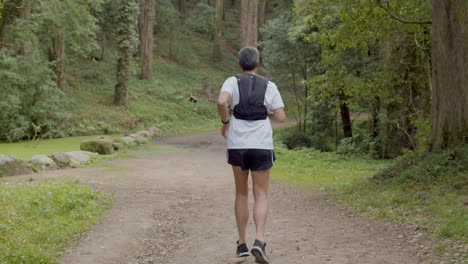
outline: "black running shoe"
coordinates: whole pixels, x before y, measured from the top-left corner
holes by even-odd
[[[246,244],[247,243],[244,243],[240,245],[239,246],[239,241],[237,241],[237,243],[238,247],[237,245],[236,256],[239,257],[246,257],[250,255],[249,252],[249,250]]]
[[[269,264],[269,261],[266,255],[265,246],[266,248],[266,243],[264,243],[258,240],[255,240],[253,247],[251,250],[251,253],[254,257],[255,255],[255,262],[258,263],[265,264]]]

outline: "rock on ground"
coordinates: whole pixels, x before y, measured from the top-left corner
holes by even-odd
[[[159,135],[160,128],[157,126],[153,126],[149,128],[146,130],[152,134],[152,137],[155,137],[158,133]]]
[[[114,149],[113,144],[112,146],[113,141],[108,139],[89,139],[81,141],[80,148],[81,150],[86,151],[93,152],[105,155],[113,153]]]
[[[53,154],[52,154],[51,158],[55,161],[58,166],[62,168],[65,167],[72,167],[76,164],[82,164],[90,160],[93,153],[92,152],[84,151],[73,151],[69,152],[57,152]]]
[[[146,138],[152,138],[154,135],[148,131],[144,130],[142,130],[137,132],[136,133],[136,134],[142,136]]]
[[[45,155],[37,155],[33,156],[30,162],[31,163],[36,166],[40,168],[42,170],[50,170],[57,169],[57,165],[54,161],[54,160],[49,157]]]
[[[116,142],[121,143],[126,146],[132,146],[138,144],[135,142],[135,138],[128,136],[124,136],[126,137],[123,137],[116,139]]]
[[[138,144],[144,144],[149,143],[149,140],[146,138],[138,134],[131,134],[128,136],[134,138],[135,142]]]
[[[14,156],[10,155],[6,155],[0,154],[0,176],[10,176],[33,173],[32,168],[27,162],[26,162]]]

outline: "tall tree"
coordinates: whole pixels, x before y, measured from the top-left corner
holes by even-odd
[[[259,0],[242,0],[241,5],[241,43],[243,47],[247,46],[251,46],[256,47],[257,45],[258,33],[258,6]]]
[[[258,7],[258,34],[258,39],[261,40],[262,40],[262,35],[260,30],[263,25],[265,21],[265,11],[267,0],[259,0]]]
[[[22,1],[22,5],[19,9],[19,18],[23,20],[30,20],[31,18],[31,9],[28,2],[24,1]],[[23,43],[22,43],[18,50],[18,54],[24,56],[28,55],[28,47]]]
[[[186,15],[187,11],[187,0],[178,0],[179,12],[184,16]]]
[[[153,48],[154,44],[153,35],[153,29],[155,13],[155,0],[141,0],[142,4],[141,3],[140,16],[139,22],[140,27],[139,31],[140,35],[140,46],[141,68],[141,79],[146,80],[151,80],[153,71]]]
[[[216,5],[215,24],[214,49],[213,56],[214,60],[220,60],[222,55],[221,52],[221,47],[222,29],[223,11],[224,1],[222,0],[216,0]]]
[[[128,83],[130,75],[130,67],[132,54],[137,42],[136,30],[138,13],[139,8],[137,3],[133,1],[121,0],[119,2],[119,9],[117,17],[119,21],[117,27],[118,50],[117,73],[117,82],[115,87],[114,102],[117,105],[128,105]]]
[[[39,35],[40,40],[51,44],[49,48],[49,60],[54,63],[57,85],[63,90],[65,83],[65,57],[68,49],[74,53],[86,57],[96,46],[97,19],[91,13],[94,11],[99,10],[103,0],[76,0],[72,1],[52,0],[45,0],[43,1],[36,1],[33,7],[33,12],[38,13],[31,17],[34,23]]]
[[[468,1],[464,0],[456,0],[448,1],[432,0],[432,14],[433,18],[432,27],[432,97],[431,120],[431,133],[429,147],[431,150],[440,148],[453,147],[463,144],[468,138]]]
[[[63,26],[58,25],[54,23],[51,27],[53,33],[52,40],[52,46],[50,52],[50,57],[49,57],[51,61],[55,62],[55,68],[56,80],[57,86],[61,89],[63,89],[65,85],[65,30]]]

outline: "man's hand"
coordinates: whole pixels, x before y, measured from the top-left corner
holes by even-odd
[[[221,131],[222,134],[225,139],[227,139],[228,136],[229,126],[230,128],[229,124],[223,124]]]

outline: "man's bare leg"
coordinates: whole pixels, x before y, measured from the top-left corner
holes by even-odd
[[[265,242],[265,231],[266,223],[268,212],[268,191],[269,183],[270,169],[264,170],[252,171],[253,187],[253,191],[255,200],[254,211],[254,218],[256,226],[256,239]]]
[[[249,218],[248,195],[248,179],[249,171],[247,170],[243,171],[240,166],[232,166],[234,174],[236,187],[235,213],[239,235],[239,245],[246,242],[246,230]]]

